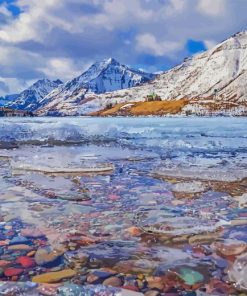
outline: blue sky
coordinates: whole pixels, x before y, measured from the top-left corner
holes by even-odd
[[[238,31],[246,29],[246,18],[247,0],[241,0],[85,0],[0,0],[0,95],[18,92],[25,88],[38,79],[45,77],[52,79],[68,80],[80,74],[94,62],[109,57],[114,57],[122,63],[151,72],[164,71],[182,62],[184,58],[205,50],[209,49]]]
[[[5,1],[1,0],[0,3],[4,4],[5,3],[6,3],[6,7],[11,13],[13,17],[18,16],[21,12],[20,7],[19,9],[18,4],[17,6],[15,2],[17,1],[15,0],[7,0]]]

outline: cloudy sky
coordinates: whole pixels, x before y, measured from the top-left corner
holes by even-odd
[[[40,78],[60,79],[65,81],[79,74],[95,61],[110,57],[114,57],[121,62],[130,66],[155,72],[168,69],[182,61],[185,57],[190,56],[197,52],[208,49],[238,31],[246,29],[247,22],[246,18],[247,0],[0,0],[0,95],[18,92]]]

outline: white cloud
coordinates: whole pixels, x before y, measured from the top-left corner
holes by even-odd
[[[165,15],[172,15],[183,11],[183,10],[186,6],[187,5],[187,1],[181,0],[170,0],[170,4],[169,2],[168,4],[165,8]]]
[[[121,27],[125,27],[132,23],[143,22],[148,22],[155,16],[153,9],[143,9],[140,0],[110,0],[112,1],[102,0],[102,2],[85,0],[73,0],[69,2],[66,0],[44,0],[40,1],[30,0],[19,0],[17,3],[25,12],[20,15],[17,19],[3,27],[0,31],[0,40],[16,43],[31,40],[42,41],[52,29],[59,28],[71,33],[77,33],[84,32],[85,27],[92,26],[92,27],[99,26],[106,29],[111,30]],[[70,5],[75,4],[80,5],[87,4],[91,4],[95,2],[95,7],[101,8],[101,12],[92,15],[84,13],[74,15],[76,12],[70,10]],[[179,0],[171,0],[175,2]]]
[[[61,17],[57,16],[54,12],[56,8],[58,12],[63,6],[64,0],[44,0],[40,1],[30,0],[20,0],[16,3],[25,11],[19,17],[12,21],[12,23],[5,26],[0,30],[0,39],[9,42],[21,42],[25,41],[32,40],[42,41],[48,32],[55,26],[59,26],[68,30],[72,29],[70,22],[66,21]]]
[[[72,59],[64,58],[50,58],[52,59],[48,60],[46,66],[44,67],[39,68],[40,71],[45,74],[46,77],[53,79],[59,78],[63,80],[64,81],[66,81],[81,74],[83,70],[82,67],[78,69],[78,65],[76,65]]]
[[[245,26],[247,1],[243,0],[40,0],[17,0],[14,4],[20,7],[23,12],[17,17],[13,17],[5,5],[0,5],[0,17],[4,19],[0,27],[0,61],[1,69],[0,76],[5,79],[7,84],[11,84],[11,91],[20,89],[19,85],[23,85],[23,81],[28,81],[41,78],[45,76],[52,79],[59,78],[63,80],[69,79],[79,74],[90,64],[96,60],[112,56],[127,64],[137,65],[156,71],[167,61],[172,65],[176,64],[189,54],[186,45],[187,39],[202,41],[208,49]],[[154,64],[145,64],[145,54],[154,55]],[[11,83],[10,79],[15,79]]]
[[[14,75],[17,70],[17,69],[24,70],[23,66],[24,67],[29,68],[34,66],[36,64],[37,66],[40,60],[40,56],[38,54],[25,51],[20,48],[13,46],[9,45],[7,46],[0,46],[0,62],[2,72],[4,68],[6,72],[8,72],[10,76]]]
[[[10,78],[0,77],[0,82],[3,82],[8,88],[8,92],[12,94],[21,92],[23,90],[29,86],[30,85],[31,85],[29,81],[27,81],[15,78]],[[2,96],[6,94],[6,92],[0,90],[0,96]]]
[[[181,44],[178,42],[157,40],[155,36],[149,33],[145,33],[137,36],[136,41],[137,41],[136,46],[137,51],[141,51],[154,54],[158,56],[168,55],[170,54],[174,55],[174,54],[177,50],[181,49]]]
[[[226,0],[199,0],[197,8],[200,13],[215,17],[222,15],[225,13],[227,2]]]

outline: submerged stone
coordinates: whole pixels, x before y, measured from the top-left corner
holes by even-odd
[[[35,254],[35,256],[34,258],[37,264],[41,266],[52,267],[53,267],[60,264],[61,262],[61,257],[63,254],[63,252],[61,251],[56,251],[50,248],[51,247],[48,247],[44,248],[39,248]]]
[[[17,245],[12,245],[8,247],[8,250],[16,251],[17,250],[22,251],[26,251],[28,252],[34,249],[30,246],[25,244],[15,244]]]
[[[242,254],[247,248],[247,244],[243,241],[227,239],[221,242],[215,242],[212,244],[212,248],[213,248],[222,255],[225,256],[234,256]]]
[[[15,237],[11,240],[9,244],[12,245],[25,244],[29,244],[30,242],[28,239],[22,236],[19,236]]]
[[[4,275],[7,277],[9,277],[16,276],[22,274],[24,270],[20,268],[8,268],[4,271]]]
[[[16,261],[16,263],[20,263],[19,264],[23,266],[21,267],[27,268],[34,267],[36,265],[34,259],[31,258],[27,256],[23,256],[19,257]]]
[[[105,281],[104,279],[103,285],[109,286],[118,287],[122,286],[122,282],[120,278],[116,277],[111,277],[107,278]]]
[[[39,238],[44,236],[44,235],[39,229],[31,228],[24,228],[26,229],[22,229],[21,234],[23,237],[30,238]]]
[[[197,283],[202,282],[204,279],[203,275],[200,273],[192,269],[188,268],[181,268],[179,274],[179,276],[183,279],[185,283],[189,285],[193,285]]]
[[[237,257],[237,258],[234,262],[228,273],[229,277],[229,279],[233,282],[235,282],[237,288],[239,289],[247,292],[247,253],[245,253],[241,255]]]
[[[157,289],[162,290],[164,288],[164,284],[161,277],[157,277],[158,276],[154,277],[146,277],[146,280],[148,284],[148,287],[151,289]]]
[[[0,260],[0,268],[2,268],[6,267],[11,264],[11,261],[4,260]]]
[[[74,277],[76,274],[75,270],[67,269],[65,270],[61,270],[63,271],[45,273],[40,275],[34,276],[32,279],[33,282],[40,283],[57,283],[65,279],[68,279]]]
[[[145,296],[159,296],[160,294],[158,291],[154,290],[149,290],[151,291],[147,291],[145,294]]]

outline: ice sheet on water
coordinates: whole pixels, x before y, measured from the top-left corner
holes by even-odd
[[[230,181],[240,181],[245,178],[247,178],[247,173],[246,169],[239,167],[235,167],[231,166],[225,167],[216,166],[212,167],[194,166],[187,165],[178,167],[176,166],[170,167],[162,166],[154,170],[153,173],[158,176],[163,177],[173,177],[191,179],[198,180],[202,180],[223,181],[225,182]]]
[[[81,146],[78,145],[74,146],[31,146],[25,145],[16,150],[1,151],[0,156],[11,159],[11,166],[13,170],[21,170],[54,173],[77,173],[90,172],[94,173],[114,170],[114,166],[111,161],[126,160],[139,160],[143,158],[148,158],[157,156],[154,153],[134,151],[127,149],[122,149],[115,147],[102,147],[93,145]]]
[[[130,142],[150,140],[154,144],[164,147],[174,147],[196,148],[231,147],[246,147],[247,137],[247,133],[245,127],[246,119],[238,118],[146,118],[60,118],[20,119],[0,119],[0,141],[45,141],[49,140],[60,141],[80,141],[100,138],[117,140],[121,138],[130,139]],[[233,137],[236,140],[232,141]],[[155,141],[159,139],[159,142]]]
[[[87,152],[87,150],[76,147],[30,147],[23,147],[22,149],[8,152],[8,156],[12,156],[11,164],[12,170],[22,170],[42,172],[53,173],[73,173],[94,172],[109,171],[114,169],[114,166],[110,163],[100,162],[100,155],[92,153]]]
[[[41,144],[49,143],[57,147],[74,143],[95,144],[96,155],[91,155],[91,151],[87,151],[87,161],[96,158],[101,145],[105,147],[109,145],[122,148],[127,147],[132,151],[126,156],[136,158],[142,156],[147,157],[147,152],[157,153],[163,160],[172,160],[172,165],[168,168],[166,162],[157,170],[162,175],[186,176],[196,178],[200,175],[207,179],[230,180],[240,179],[246,177],[247,159],[247,141],[246,118],[53,118],[21,119],[15,118],[13,119],[0,119],[0,142],[16,142],[20,144],[37,143]],[[58,164],[57,167],[73,167],[73,163],[66,163],[66,155],[57,150],[55,154],[62,155],[63,164]],[[112,155],[112,159],[116,160],[122,152],[107,152]],[[46,165],[39,163],[35,159],[31,161],[43,170]],[[29,163],[22,159],[21,163],[28,168]],[[37,151],[37,157],[42,156],[43,160],[46,156]],[[51,162],[54,169],[57,162],[53,159]],[[133,155],[137,149],[139,154]],[[1,155],[6,156],[1,150]],[[143,155],[139,155],[142,150]],[[77,158],[75,163],[79,163]]]
[[[170,234],[174,236],[184,235],[189,234],[197,234],[205,232],[215,232],[218,226],[214,222],[207,219],[202,220],[195,217],[186,216],[182,217],[162,217],[162,214],[160,214],[160,219],[154,223],[153,218],[153,214],[154,213],[150,212],[147,218],[142,220],[142,224],[149,225],[148,227],[144,226],[143,229],[147,231],[152,231],[156,233]]]
[[[14,172],[19,171],[28,171],[39,172],[59,174],[60,173],[64,174],[83,173],[97,173],[108,172],[114,170],[114,165],[101,163],[102,164],[97,164],[97,166],[90,164],[85,164],[79,168],[80,167],[52,167],[41,165],[30,164],[26,164],[21,161],[22,162],[12,162],[12,168]]]
[[[172,186],[172,190],[176,192],[183,192],[192,193],[203,192],[205,190],[205,186],[200,182],[194,181],[190,182],[184,182],[175,184]]]

